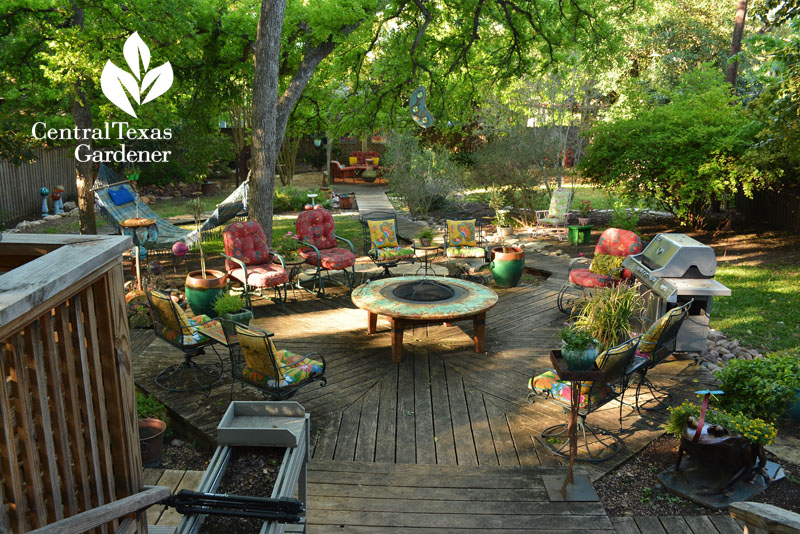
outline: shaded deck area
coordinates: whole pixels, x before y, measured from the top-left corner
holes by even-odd
[[[530,531],[542,512],[551,519],[541,519],[544,531],[558,532],[556,517],[565,532],[591,524],[600,531],[638,532],[630,522],[616,526],[610,523],[599,503],[568,503],[563,513],[538,494],[541,474],[568,463],[545,449],[538,438],[543,428],[567,421],[563,408],[549,401],[526,402],[529,376],[550,368],[549,350],[558,345],[558,333],[565,318],[554,305],[568,259],[530,253],[528,265],[555,273],[541,285],[501,290],[499,304],[486,315],[486,353],[473,353],[472,322],[414,329],[405,335],[403,362],[392,364],[389,324],[379,319],[377,335],[366,335],[367,313],[354,307],[348,295],[338,287],[326,301],[301,292],[291,294],[284,313],[268,301],[257,302],[255,324],[275,333],[275,345],[299,353],[318,351],[326,357],[328,385],[322,388],[312,383],[293,397],[313,415],[309,516],[315,532],[336,531],[379,532],[383,529],[427,527],[438,532],[457,531],[458,519],[478,530]],[[228,404],[231,388],[229,375],[209,392],[170,393],[156,387],[152,379],[159,370],[183,357],[174,349],[152,336],[152,331],[134,331],[134,372],[137,385],[157,397],[212,445],[219,420]],[[613,459],[597,464],[578,464],[594,481],[661,435],[667,412],[635,412],[631,387],[623,405],[622,451]],[[713,378],[693,362],[670,359],[648,375],[656,384],[668,386],[678,404]],[[512,515],[475,508],[476,503],[503,489],[491,485],[502,480],[511,485],[507,493],[526,490],[505,504],[496,504],[517,510]],[[613,402],[588,418],[593,425],[616,432],[620,404]],[[234,400],[263,400],[263,396],[253,388],[237,383],[233,389]],[[471,481],[464,487],[441,486],[451,480]],[[514,517],[514,522],[501,522],[500,517]],[[419,514],[437,515],[422,521]],[[478,521],[470,514],[487,515]]]

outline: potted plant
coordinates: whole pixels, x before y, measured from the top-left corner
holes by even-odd
[[[524,272],[525,264],[524,252],[522,248],[514,246],[507,245],[502,240],[500,246],[494,247],[491,252],[491,256],[490,269],[495,282],[498,287],[513,287],[517,286]]]
[[[433,242],[434,234],[433,230],[428,227],[424,227],[418,232],[417,237],[422,247],[426,247],[431,246],[432,242]]]
[[[225,291],[227,282],[227,274],[217,270],[206,270],[205,261],[201,240],[197,244],[200,254],[201,269],[197,271],[192,271],[187,274],[185,281],[185,294],[192,311],[196,315],[213,315],[213,302]],[[196,228],[199,232],[200,223],[199,223],[202,212],[202,204],[199,197],[196,197],[189,202],[189,206],[195,221]]]
[[[163,437],[166,427],[166,407],[152,395],[136,392],[136,401],[140,444],[143,466],[156,466],[160,464],[161,453],[163,445]]]
[[[565,327],[561,330],[560,335],[562,341],[561,350],[562,355],[570,371],[584,371],[590,369],[593,365],[598,355],[598,343],[589,331],[581,327],[573,325]]]
[[[632,330],[631,321],[642,311],[643,303],[637,284],[631,285],[619,284],[608,288],[599,288],[593,292],[591,297],[580,303],[575,308],[575,316],[574,325],[588,331],[594,339],[598,340],[601,349],[605,350],[621,343],[630,338]]]
[[[234,333],[233,321],[247,326],[252,318],[254,313],[246,308],[245,301],[241,296],[230,293],[226,293],[219,296],[214,303],[214,309],[216,316],[221,318],[223,327],[229,334]]]
[[[580,210],[580,214],[578,218],[578,224],[581,226],[585,226],[589,225],[591,212],[593,211],[590,200],[583,200],[579,209]]]
[[[492,222],[495,226],[497,230],[498,237],[504,238],[509,236],[514,232],[509,210],[504,208],[506,199],[504,194],[500,189],[493,185],[488,198],[488,205],[495,211],[495,216]]]

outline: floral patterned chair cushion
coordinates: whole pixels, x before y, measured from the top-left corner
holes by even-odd
[[[529,380],[528,388],[542,394],[550,395],[556,400],[565,404],[569,404],[571,399],[571,383],[568,381],[559,381],[557,373],[553,370],[549,370]],[[607,385],[596,387],[592,387],[592,383],[582,383],[581,388],[579,404],[580,408],[586,408],[588,404],[596,405],[612,393],[612,388]]]
[[[241,260],[246,266],[254,265],[271,264],[272,258],[263,230],[259,224],[253,221],[235,222],[227,226],[223,232],[223,241],[226,254]],[[229,273],[240,267],[234,262],[226,258],[226,269]]]
[[[295,224],[296,228],[296,232],[299,240],[310,242],[320,250],[335,248],[336,243],[334,223],[332,215],[327,210],[321,209],[319,210],[311,210],[302,212],[298,217]]]
[[[546,217],[539,219],[539,222],[542,222],[552,224],[560,224],[564,222],[569,212],[569,208],[572,192],[567,189],[556,189],[552,194],[548,212]]]
[[[257,332],[251,329],[237,325],[236,327],[238,338],[245,360],[246,365],[243,370],[243,379],[258,385],[272,387],[283,387],[296,384],[302,381],[322,374],[324,370],[323,363],[308,357],[303,357],[286,350],[277,351],[270,337],[265,333]]]
[[[621,274],[621,278],[613,276],[600,267],[600,262],[609,261],[602,258],[615,257],[620,257],[619,264],[628,255],[640,253],[645,247],[640,237],[634,232],[615,228],[608,228],[600,236],[594,252],[596,260],[593,260],[592,265],[589,269],[576,269],[569,272],[569,281],[576,285],[587,288],[609,287],[618,283],[620,279],[626,279],[631,276],[630,270],[624,269]]]
[[[322,249],[319,250],[319,259],[320,267],[329,270],[338,270],[347,268],[355,264],[356,258],[353,252],[345,248],[338,248]],[[304,247],[299,250],[299,253],[309,265],[317,266],[318,260],[316,252],[309,247]]]
[[[616,284],[620,281],[609,274],[601,274],[592,272],[588,269],[577,269],[571,271],[569,274],[569,281],[574,284],[582,287],[589,288],[609,287]]]
[[[412,258],[416,255],[414,249],[400,246],[393,247],[386,247],[375,249],[371,249],[367,254],[379,260],[384,260],[407,259]]]
[[[477,247],[475,218],[469,220],[447,220],[448,242],[446,245],[448,248],[453,247]]]
[[[161,336],[174,344],[188,346],[207,343],[211,340],[197,329],[200,324],[218,323],[205,315],[201,315],[189,318],[181,307],[168,295],[162,292],[150,289],[148,291],[157,323],[156,328],[160,328]]]
[[[486,251],[482,247],[472,246],[464,246],[462,247],[446,247],[445,253],[448,258],[484,258],[486,255]]]
[[[240,282],[245,283],[252,287],[274,287],[288,282],[288,274],[286,270],[278,265],[270,264],[268,265],[259,265],[247,268],[247,280],[244,279],[244,270],[239,268],[229,271],[229,275]]]
[[[394,220],[390,219],[384,220],[367,220],[373,249],[380,249],[385,247],[398,248],[398,242]]]
[[[662,335],[670,324],[675,322],[681,318],[686,312],[686,307],[683,306],[674,308],[663,315],[654,323],[650,327],[642,337],[636,355],[638,356],[650,359],[652,354],[656,347]]]

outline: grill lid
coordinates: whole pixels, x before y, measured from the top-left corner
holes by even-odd
[[[714,276],[716,269],[716,257],[712,248],[684,234],[658,234],[639,255],[633,255],[634,259],[648,270],[649,274],[660,277],[683,278],[709,278]]]

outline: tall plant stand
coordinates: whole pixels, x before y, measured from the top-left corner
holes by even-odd
[[[551,501],[597,501],[598,497],[586,475],[575,476],[573,471],[577,453],[577,425],[581,388],[583,383],[591,381],[604,381],[605,373],[601,370],[596,369],[585,371],[569,371],[566,362],[563,358],[560,350],[551,350],[550,355],[550,360],[560,380],[565,381],[570,381],[570,412],[567,427],[567,432],[569,444],[569,464],[567,472],[563,478],[559,475],[543,476],[543,481]]]

